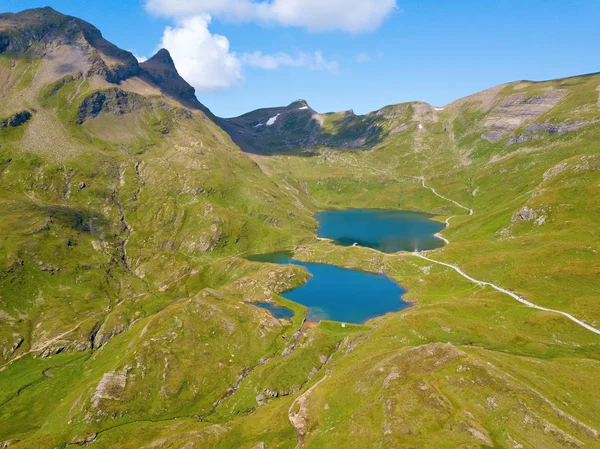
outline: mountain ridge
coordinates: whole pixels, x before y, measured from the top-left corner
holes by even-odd
[[[195,95],[195,89],[181,78],[167,49],[161,49],[150,59],[140,64],[131,52],[122,50],[105,39],[96,27],[80,19],[62,14],[51,8],[47,7],[12,14],[8,13],[0,15],[0,53],[12,53],[33,56],[43,56],[47,51],[56,52],[56,46],[67,45],[84,53],[79,59],[75,57],[65,62],[61,68],[67,74],[78,70],[87,76],[99,75],[109,83],[118,85],[132,78],[140,77],[155,85],[168,96],[172,97],[187,107],[200,110],[206,114],[212,115],[208,109],[198,101]]]
[[[534,130],[536,125],[541,131],[544,126],[549,130],[553,126],[566,130],[588,125],[584,119],[576,123],[567,122],[554,124],[538,123],[538,119],[564,101],[563,92],[557,84],[564,83],[571,84],[581,80],[598,77],[597,73],[543,81],[517,81],[501,84],[456,100],[443,107],[435,107],[425,102],[417,101],[389,105],[363,115],[356,115],[352,110],[335,113],[318,114],[305,102],[307,110],[297,111],[293,103],[285,107],[265,108],[246,113],[238,117],[217,120],[240,147],[249,153],[268,154],[308,152],[315,147],[327,147],[341,149],[371,149],[397,133],[408,132],[415,127],[421,129],[427,124],[437,123],[447,117],[454,118],[463,114],[467,107],[489,117],[480,123],[482,138],[494,142],[508,138],[506,145],[522,143],[528,139],[521,134],[511,134],[525,124],[531,125],[527,130]],[[531,96],[526,92],[538,88],[546,90]],[[277,120],[269,125],[268,118]]]
[[[524,306],[513,297],[571,316],[597,329],[600,321],[597,280],[600,273],[598,227],[600,212],[600,76],[498,86],[437,110],[423,103],[392,105],[365,117],[346,111],[320,115],[301,99],[281,108],[251,112],[237,122],[225,122],[195,107],[190,88],[180,80],[169,55],[162,50],[144,66],[128,56],[120,62],[92,46],[77,27],[29,35],[17,26],[8,31],[0,25],[4,46],[24,50],[0,54],[0,448],[33,449],[84,445],[92,448],[289,449],[441,448],[599,448],[600,343],[598,336],[562,315]],[[301,266],[254,262],[247,256],[289,250],[297,261],[332,265],[384,275],[403,286],[412,307],[355,325],[328,321],[306,324],[307,308],[280,296],[311,278]],[[358,246],[343,247],[317,237],[317,210],[375,208],[426,212],[446,227],[438,237],[449,243],[421,258],[407,251],[389,254]],[[292,319],[278,319],[255,303],[268,302],[294,311]],[[245,154],[233,140],[244,139],[254,152]],[[220,126],[236,127],[233,139]],[[503,287],[501,292],[472,280]]]

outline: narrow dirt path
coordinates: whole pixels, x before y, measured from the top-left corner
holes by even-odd
[[[72,328],[49,340],[44,342],[42,345],[33,348],[26,352],[25,352],[10,360],[6,363],[0,366],[0,370],[1,369],[11,364],[29,354],[42,352],[53,344],[75,331],[83,324],[94,317],[88,317],[82,321]]]
[[[489,282],[479,280],[470,276],[460,269],[458,266],[432,259],[416,251],[412,255],[436,264],[445,266],[452,269],[468,280],[480,286],[489,286],[500,292],[510,296],[519,302],[527,306],[535,309],[549,312],[559,314],[569,319],[577,324],[594,333],[600,335],[600,330],[584,322],[565,312],[539,306],[508,290]],[[464,209],[469,211],[469,215],[473,215],[473,210],[466,207],[455,201],[438,194],[433,188],[426,186],[425,179],[421,177],[423,187],[430,190],[439,197],[451,202]],[[448,244],[450,243],[447,239],[438,234],[434,235]],[[448,228],[450,219],[455,217],[450,217],[446,219],[446,228]]]
[[[450,244],[450,241],[441,235],[441,233],[437,233],[433,236],[443,241],[447,244]],[[450,220],[456,216],[450,216],[452,217],[448,217],[445,221],[445,225],[446,223],[445,229],[447,229],[450,225]]]
[[[305,449],[304,439],[309,427],[307,401],[314,390],[331,375],[336,361],[334,360],[335,354],[339,351],[343,351],[341,357],[343,357],[353,350],[355,346],[361,343],[364,339],[358,341],[349,339],[349,335],[342,341],[336,348],[322,368],[326,370],[324,376],[294,400],[288,410],[288,419],[296,431],[298,443],[294,449]],[[368,335],[369,335],[379,326],[375,326]],[[293,410],[297,407],[297,411]]]
[[[425,184],[425,179],[424,177],[420,177],[421,182],[423,187],[431,191],[437,196],[447,201],[452,203],[461,208],[468,211],[469,215],[473,215],[473,210],[455,201],[444,196],[439,194],[434,188],[430,187]]]
[[[318,381],[305,392],[294,400],[288,411],[288,419],[296,431],[298,439],[298,444],[296,448],[301,449],[305,449],[304,440],[304,436],[308,425],[307,416],[307,409],[306,404],[309,397],[314,390],[324,381],[329,377],[330,371],[328,370],[322,379]],[[298,405],[298,411],[293,413],[293,409]]]
[[[600,335],[600,330],[593,327],[565,312],[560,311],[539,306],[526,300],[525,299],[510,291],[489,282],[478,280],[468,275],[458,267],[454,265],[434,260],[416,252],[415,251],[414,255],[420,258],[436,264],[448,267],[454,270],[468,280],[481,286],[489,286],[500,292],[508,295],[529,307],[562,315],[590,331]]]

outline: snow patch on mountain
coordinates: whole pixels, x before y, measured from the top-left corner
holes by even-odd
[[[272,117],[268,120],[266,124],[267,126],[271,126],[275,124],[277,120],[280,115],[280,114],[275,115],[277,116]]]

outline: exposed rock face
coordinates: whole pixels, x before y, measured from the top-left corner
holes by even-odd
[[[84,446],[92,443],[96,440],[97,436],[96,432],[91,434],[79,437],[73,440],[70,444],[71,445],[75,445]]]
[[[112,68],[109,68],[105,61],[99,57],[95,57],[92,61],[92,65],[87,75],[90,76],[96,75],[100,76],[110,83],[119,84],[124,80],[139,75],[140,69],[137,62],[123,65],[117,65]]]
[[[390,135],[401,133],[409,129],[414,126],[412,123],[408,123],[399,126],[391,130]]]
[[[7,51],[10,44],[10,40],[8,36],[1,34],[0,35],[0,53],[3,53]]]
[[[122,115],[133,112],[135,110],[140,109],[145,105],[146,101],[143,96],[130,92],[126,92],[116,88],[107,90],[95,92],[84,100],[80,105],[78,115],[78,124],[84,123],[87,119],[96,117],[102,112],[107,112],[116,115]]]
[[[17,14],[0,14],[0,53],[6,52],[20,54],[27,52],[35,56],[44,56],[48,45],[67,45],[91,48],[97,52],[90,51],[91,57],[90,61],[91,67],[89,75],[100,75],[109,82],[117,84],[126,79],[140,74],[141,70],[136,58],[129,52],[120,49],[103,38],[101,32],[95,27],[83,20],[61,14],[51,8],[44,8],[28,10]],[[101,56],[107,57],[111,61],[110,66]]]
[[[511,222],[519,221],[530,221],[536,219],[537,215],[536,211],[533,210],[526,206],[522,208],[522,209],[515,213],[511,219]]]
[[[505,146],[510,146],[518,143],[522,143],[533,140],[537,140],[542,138],[542,136],[537,136],[533,135],[533,136],[521,134],[517,134],[517,135],[511,137]]]
[[[312,109],[305,100],[298,100],[285,107],[269,108],[253,111],[236,118],[218,120],[220,125],[245,152],[261,154],[290,153],[301,151],[308,153],[319,147],[325,147],[337,149],[370,149],[383,139],[385,135],[397,134],[417,127],[417,122],[435,122],[434,109],[426,103],[408,103],[386,107],[366,115],[356,115],[352,110],[336,113],[321,114]]]
[[[515,94],[507,98],[497,106],[491,110],[484,122],[483,125],[486,130],[481,137],[486,140],[492,142],[496,142],[502,139],[506,134],[515,130],[526,123],[534,120],[550,109],[557,105],[564,96],[565,92],[561,90],[550,90],[541,95],[532,96],[528,97],[523,94]]]
[[[122,333],[126,331],[128,327],[124,322],[123,324],[110,326],[106,325],[101,326],[98,330],[92,341],[92,348],[98,349],[102,347],[113,337]]]
[[[526,132],[531,133],[548,133],[550,136],[555,134],[560,135],[569,132],[575,131],[589,124],[589,122],[585,121],[575,121],[575,122],[555,124],[550,124],[546,122],[534,124],[530,126],[526,129]]]
[[[494,143],[502,139],[504,132],[501,130],[492,130],[494,131],[489,131],[482,134],[481,137],[482,139],[492,143]]]
[[[70,341],[65,340],[63,341],[59,341],[47,347],[37,354],[36,357],[47,358],[51,357],[64,352],[75,351],[81,352],[85,351],[91,347],[89,341],[76,341],[78,340]]]
[[[0,121],[0,128],[11,127],[16,127],[21,125],[25,123],[32,118],[32,114],[28,111],[22,111],[9,118]]]
[[[533,140],[543,139],[545,137],[539,133],[546,133],[550,136],[555,135],[561,135],[565,133],[575,131],[590,124],[590,122],[584,121],[576,121],[572,122],[555,124],[550,124],[546,122],[533,124],[526,128],[525,132],[534,135],[519,134],[512,136],[506,144],[508,146]],[[493,142],[502,139],[502,133],[498,131],[493,131],[489,133],[497,133],[490,137],[488,132],[481,137]]]
[[[1,342],[2,344],[1,348],[2,350],[2,356],[4,360],[8,360],[21,346],[24,341],[23,337],[17,334],[13,334],[13,340],[7,339]]]
[[[120,400],[126,385],[127,377],[127,369],[119,372],[109,372],[104,374],[95,391],[92,398],[92,404],[94,408],[99,409],[101,406],[101,401],[106,399],[111,400]]]
[[[195,89],[180,76],[177,70],[169,52],[165,49],[161,49],[155,56],[140,64],[144,74],[155,84],[160,88],[162,92],[179,100],[186,106],[196,109],[200,109],[209,114],[211,113],[197,100],[195,93]]]

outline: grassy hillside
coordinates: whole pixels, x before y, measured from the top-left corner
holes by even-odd
[[[453,216],[444,234],[452,243],[426,256],[457,265],[470,275],[514,291],[535,304],[571,313],[594,326],[600,325],[598,244],[599,76],[593,75],[543,83],[523,82],[504,85],[458,101],[439,111],[423,103],[394,105],[363,117],[347,113],[318,114],[302,101],[230,120],[217,119],[196,99],[164,50],[144,65],[104,40],[90,24],[45,9],[0,17],[0,71],[0,379],[0,447],[55,448],[78,445],[102,448],[421,448],[549,448],[600,447],[600,337],[560,315],[523,306],[508,295],[472,283],[453,270],[406,253],[386,254],[364,248],[345,248],[314,239],[314,212],[324,208],[375,207],[420,210],[434,213],[440,221]],[[388,274],[405,288],[414,307],[355,326],[331,322],[305,325],[305,308],[278,295],[306,281],[304,268],[247,261],[245,255],[293,248],[296,258]],[[295,311],[292,320],[278,320],[250,303],[268,299]],[[252,134],[242,142],[232,127]],[[434,194],[430,188],[474,212]]]
[[[598,298],[600,272],[597,194],[599,152],[598,131],[600,75],[591,75],[547,82],[521,82],[504,85],[458,101],[440,110],[417,104],[399,105],[392,110],[409,111],[410,115],[388,114],[381,128],[399,130],[385,135],[372,148],[344,149],[329,145],[298,149],[299,154],[252,156],[263,168],[295,188],[320,208],[373,207],[421,210],[437,214],[441,221],[451,216],[450,227],[442,233],[452,244],[430,253],[428,257],[457,265],[475,278],[502,286],[541,306],[567,312],[597,328],[600,321]],[[541,405],[520,406],[523,415],[506,422],[509,412],[500,413],[496,425],[488,417],[496,407],[489,407],[484,418],[476,418],[472,408],[489,400],[475,392],[448,392],[441,377],[414,388],[429,392],[432,385],[448,406],[428,404],[428,392],[408,400],[409,390],[401,392],[396,403],[369,389],[376,373],[368,374],[374,354],[397,354],[383,378],[403,369],[399,357],[405,357],[413,372],[399,378],[426,379],[430,368],[412,366],[417,353],[434,354],[433,360],[476,358],[475,365],[491,363],[499,372],[482,374],[483,378],[466,380],[458,367],[451,378],[483,386],[495,384],[491,377],[498,375],[500,384],[507,383],[506,366],[513,366],[510,379],[540,394],[541,385],[548,392],[569,391],[569,401],[543,396],[551,402],[592,411],[599,397],[591,392],[587,407],[583,396],[574,400],[574,385],[566,387],[570,374],[558,374],[554,363],[572,368],[588,366],[593,374],[598,367],[598,336],[569,322],[566,318],[525,308],[509,296],[481,289],[447,268],[425,263],[417,272],[407,265],[423,265],[409,256],[382,256],[366,250],[344,249],[321,243],[295,254],[305,260],[331,263],[386,273],[409,289],[408,299],[418,304],[400,315],[404,325],[388,330],[386,343],[371,336],[364,342],[364,368],[358,368],[361,356],[348,363],[348,372],[337,366],[330,378],[311,392],[312,407],[307,413],[308,427],[305,447],[320,447],[335,440],[342,447],[469,447],[473,444],[494,447],[540,447],[542,436],[531,429],[544,427],[553,436],[541,445],[545,447],[596,446],[600,417],[594,412],[582,421],[591,427],[592,440],[571,440],[553,427],[569,432],[564,425],[543,423],[527,414],[527,406],[539,413]],[[430,189],[473,210],[473,214],[434,194]],[[362,397],[376,408],[365,412],[366,402],[350,403]],[[380,329],[388,327],[396,318],[381,319]],[[337,133],[344,133],[344,122],[333,123]],[[354,377],[358,383],[356,394],[349,393]],[[474,428],[464,422],[464,416],[479,423]],[[469,396],[467,410],[457,404]],[[413,340],[402,336],[406,332],[413,332]],[[436,415],[445,407],[447,418]],[[554,374],[536,380],[544,371]],[[338,391],[337,406],[330,404]],[[450,335],[460,335],[460,341],[453,341]],[[580,337],[589,342],[587,352]],[[429,425],[422,417],[434,417]],[[359,386],[365,376],[369,381]]]

